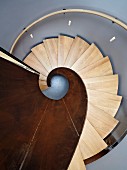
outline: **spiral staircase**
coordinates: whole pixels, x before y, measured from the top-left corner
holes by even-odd
[[[113,130],[118,125],[118,121],[114,118],[119,108],[122,98],[121,96],[117,95],[118,89],[118,75],[113,73],[112,65],[108,56],[103,56],[99,49],[94,43],[90,44],[78,36],[74,38],[60,34],[57,38],[52,38],[44,39],[42,43],[33,47],[30,52],[26,57],[23,62],[19,61],[13,56],[2,49],[0,52],[0,65],[1,71],[0,76],[1,80],[0,89],[1,99],[0,106],[2,109],[1,116],[6,118],[0,120],[0,123],[5,130],[1,132],[4,137],[4,141],[1,144],[2,151],[0,156],[2,159],[0,166],[4,169],[21,169],[66,170],[85,170],[84,160],[93,157],[108,147],[104,140]],[[54,75],[61,75],[68,79],[69,85],[68,91],[65,96],[58,100],[54,100],[45,95],[52,86],[51,80]],[[5,127],[5,122],[8,123],[8,127]],[[11,149],[6,146],[11,145]],[[6,105],[5,100],[8,104],[7,108]],[[16,114],[18,110],[19,115]]]

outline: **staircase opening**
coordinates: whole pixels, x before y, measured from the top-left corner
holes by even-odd
[[[54,74],[56,75],[53,75],[48,83],[49,88],[45,90],[42,91],[43,94],[49,98],[55,100],[59,100],[63,98],[67,93],[69,89],[69,83],[68,79],[64,76],[59,74]]]

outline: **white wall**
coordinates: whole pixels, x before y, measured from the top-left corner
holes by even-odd
[[[12,43],[16,37],[24,27],[28,26],[27,25],[43,15],[48,13],[52,11],[55,11],[59,9],[68,8],[79,8],[96,9],[96,10],[108,13],[123,20],[127,22],[127,14],[126,10],[127,2],[126,0],[0,0],[0,46],[4,47],[5,49],[9,50]]]

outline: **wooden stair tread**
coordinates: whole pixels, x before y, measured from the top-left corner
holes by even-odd
[[[101,92],[93,90],[87,90],[88,100],[91,103],[95,106],[96,106],[101,109],[105,111],[107,113],[114,117],[116,114],[119,108],[122,98],[122,96],[114,95],[109,93]]]
[[[110,76],[105,76],[92,78],[84,79],[83,80],[87,89],[95,90],[99,91],[106,92],[114,94],[117,94],[118,88],[118,75],[108,75]]]
[[[25,63],[33,68],[42,74],[42,75],[47,76],[48,74],[47,70],[43,67],[43,66],[38,60],[35,55],[31,52],[24,60],[24,64]]]
[[[99,91],[87,89],[87,94],[89,99],[94,98],[98,98],[98,100],[102,98],[107,99],[113,100],[116,101],[121,102],[122,98],[122,96],[117,95],[109,93]]]
[[[78,71],[78,72],[81,77],[81,78],[85,79],[85,78],[100,77],[98,76],[112,75],[113,73],[113,72],[112,68],[111,63],[108,57],[106,57],[102,59],[93,64],[92,64],[89,66],[85,68],[80,71]]]
[[[42,80],[39,80],[39,86],[41,90],[46,90],[48,87],[46,81]]]
[[[115,128],[118,123],[118,121],[112,117],[112,116],[100,109],[90,103],[88,103],[88,105],[87,118],[92,125],[99,134],[103,139],[109,134],[110,134],[113,129]]]
[[[44,41],[44,45],[49,58],[52,68],[53,69],[57,67],[58,63],[58,38],[53,38],[49,39],[45,39]]]
[[[87,119],[85,122],[85,123],[80,139],[79,145],[81,152],[82,156],[84,160],[89,158],[95,155],[100,152],[107,147],[107,145],[103,140],[101,137],[90,123]]]
[[[73,42],[73,38],[71,38],[67,36],[60,35],[58,38],[58,67],[63,67],[68,54],[70,49]]]
[[[109,114],[113,116],[113,118],[116,114],[120,105],[120,102],[118,101],[114,101],[110,99],[102,99],[100,100],[96,98],[92,98],[94,99],[88,99],[89,103],[90,102],[95,106],[96,106],[104,111]]]
[[[43,68],[44,66],[47,71],[49,73],[52,69],[49,59],[47,53],[43,44],[40,44],[38,45],[31,49],[31,50],[36,57],[43,66]]]
[[[65,62],[65,66],[69,68],[73,65],[82,54],[88,49],[89,45],[88,43],[79,37],[76,37],[73,41],[71,48]]]
[[[78,71],[90,65],[103,58],[103,56],[100,51],[96,46],[95,44],[92,44],[80,57],[74,64],[71,68],[72,69],[75,71]]]
[[[76,150],[73,156],[69,166],[68,169],[69,170],[86,170],[86,168],[83,160],[79,146],[77,146]]]
[[[47,77],[41,74],[40,73],[39,80],[40,80],[45,82],[45,85],[47,85],[46,81],[47,79]]]

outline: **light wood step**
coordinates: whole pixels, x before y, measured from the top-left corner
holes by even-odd
[[[48,74],[47,70],[43,67],[43,66],[38,60],[35,55],[31,52],[24,60],[24,64],[25,63],[31,67],[39,72],[44,76],[46,77]]]
[[[95,106],[96,106],[104,111],[114,117],[116,114],[120,105],[120,102],[119,101],[115,101],[110,99],[101,98],[97,99],[99,98],[91,98],[93,99],[89,99],[87,100],[91,103]]]
[[[47,77],[41,74],[40,73],[39,80],[41,80],[45,82],[45,85],[47,85],[47,81],[46,83]]]
[[[109,134],[110,134],[113,129],[115,128],[118,123],[118,121],[112,117],[112,116],[100,109],[95,106],[89,102],[88,105],[87,118],[88,120],[92,125],[98,133],[103,139]]]
[[[91,100],[93,98],[97,98],[99,100],[100,99],[104,99],[102,98],[109,100],[107,99],[111,100],[121,102],[122,98],[122,96],[117,95],[109,93],[99,91],[87,89],[87,94],[89,99]]]
[[[79,37],[76,37],[73,41],[71,48],[65,62],[65,66],[69,68],[73,65],[84,52],[88,49],[89,45],[88,43]]]
[[[52,38],[44,40],[44,45],[49,58],[52,68],[53,69],[57,67],[58,65],[58,38]]]
[[[73,70],[77,72],[77,71],[81,70],[86,67],[94,63],[103,58],[103,56],[100,51],[96,46],[95,44],[92,44],[80,57],[74,64],[71,68]]]
[[[114,117],[116,114],[120,106],[122,98],[122,96],[120,96],[108,93],[96,91],[94,90],[87,90],[88,101],[92,103],[94,105],[103,110],[107,113]]]
[[[106,57],[102,59],[93,64],[92,64],[89,66],[85,68],[78,72],[78,73],[81,77],[82,78],[84,79],[89,78],[103,76],[108,75],[112,75],[113,73],[112,66],[110,61],[108,57]]]
[[[107,147],[107,145],[103,140],[101,137],[90,123],[87,119],[85,122],[85,123],[82,133],[80,139],[81,137],[79,144],[80,149],[82,156],[84,160],[89,158],[95,155],[100,152]]]
[[[63,67],[68,54],[74,39],[67,36],[60,35],[58,38],[58,67]]]
[[[36,57],[43,66],[47,71],[49,73],[52,69],[48,56],[44,46],[44,44],[40,44],[38,45],[31,49],[31,50]]]
[[[73,156],[69,166],[68,169],[69,170],[86,170],[86,168],[83,160],[79,146],[77,146],[76,150]]]
[[[118,75],[109,75],[111,76],[107,76],[97,77],[93,78],[83,79],[83,81],[87,89],[95,90],[109,93],[116,94],[117,94],[118,88]]]
[[[42,91],[47,89],[48,87],[46,81],[42,80],[39,80],[39,86]]]

